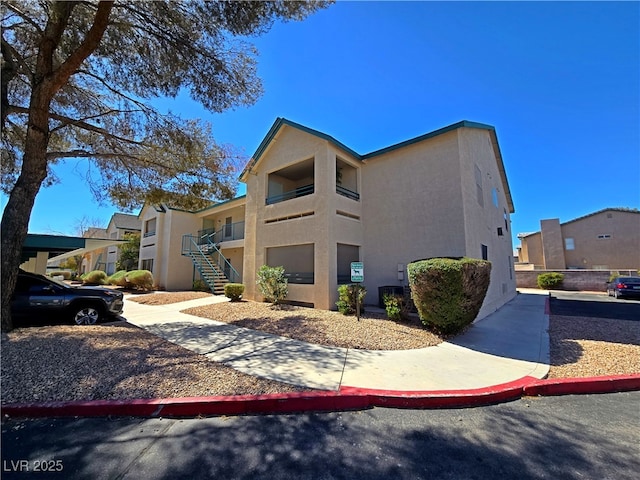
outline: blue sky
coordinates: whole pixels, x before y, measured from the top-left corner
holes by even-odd
[[[609,207],[640,208],[640,4],[636,2],[470,2],[339,2],[303,21],[277,24],[265,36],[249,39],[259,48],[259,72],[266,92],[256,105],[220,114],[211,114],[184,96],[161,104],[184,117],[199,117],[212,122],[217,142],[234,144],[250,157],[278,115],[329,134],[359,153],[367,153],[466,119],[495,126],[516,210],[512,217],[512,232],[516,233],[538,231],[540,218],[560,218],[561,223]],[[84,217],[101,219],[105,227],[115,207],[97,204],[82,183],[83,163],[71,161],[56,170],[63,183],[40,191],[30,222],[29,232],[73,234],[78,219]]]

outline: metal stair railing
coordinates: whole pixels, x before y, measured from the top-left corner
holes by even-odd
[[[240,283],[240,275],[226,258],[220,251],[217,246],[211,239],[214,235],[214,232],[196,237],[190,234],[183,235],[182,246],[182,255],[191,257],[202,276],[203,272],[198,263],[196,257],[201,258],[205,261],[208,267],[215,273],[218,278],[222,277],[231,282],[236,283]]]
[[[200,247],[194,236],[188,234],[183,236],[182,243],[182,255],[190,257],[194,265],[199,272],[202,278],[207,284],[213,293],[220,294],[220,286],[215,284],[217,279],[226,283],[227,280],[223,272],[221,272],[218,266],[213,264],[207,255]]]
[[[210,234],[203,237],[206,241],[206,248],[207,252],[206,255],[210,256],[228,279],[232,283],[240,283],[241,279],[239,274],[224,255],[221,252],[216,244],[212,239],[215,238],[215,234]]]

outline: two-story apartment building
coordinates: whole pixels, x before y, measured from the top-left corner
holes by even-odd
[[[378,303],[378,287],[407,285],[406,265],[412,261],[439,256],[485,258],[493,263],[490,288],[480,315],[484,316],[510,300],[516,293],[509,218],[514,209],[495,129],[488,125],[464,121],[389,147],[366,154],[359,154],[331,136],[278,117],[239,178],[246,184],[246,196],[218,204],[197,212],[186,212],[162,206],[145,206],[139,216],[143,226],[140,267],[152,270],[157,283],[168,289],[189,288],[194,277],[194,265],[202,272],[215,268],[231,279],[245,284],[245,299],[262,300],[256,285],[256,273],[262,265],[283,266],[289,278],[289,301],[324,309],[335,308],[338,284],[349,282],[350,264],[354,261],[364,262],[367,303]]]
[[[115,213],[112,216],[106,230],[106,238],[113,240],[126,240],[127,235],[132,234],[140,234],[141,228],[140,221],[137,215],[126,214],[122,213]],[[119,258],[119,245],[113,245],[107,248],[106,257],[106,270],[107,275],[112,275],[116,270],[116,264]]]
[[[640,211],[626,208],[607,208],[561,224],[559,219],[548,219],[540,221],[541,231],[518,235],[521,242],[519,249],[519,269],[543,269],[547,270],[582,269],[609,270],[640,269]]]
[[[126,239],[126,235],[132,233],[140,233],[140,221],[137,215],[118,213],[114,213],[109,222],[107,228],[92,227],[87,230],[83,236],[86,238],[120,241],[96,250],[90,250],[84,253],[82,261],[81,272],[84,273],[94,270],[104,270],[108,276],[112,274],[116,271],[116,263],[119,258],[119,244]]]

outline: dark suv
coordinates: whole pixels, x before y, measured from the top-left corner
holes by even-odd
[[[17,323],[40,324],[47,324],[60,319],[70,321],[78,325],[92,325],[104,319],[109,315],[115,316],[121,314],[123,310],[123,294],[119,291],[102,287],[76,287],[36,274],[25,272],[20,269],[11,306],[12,316]]]

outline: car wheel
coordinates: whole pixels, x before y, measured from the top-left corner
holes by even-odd
[[[613,294],[614,292],[614,296],[617,300],[618,299],[622,297],[618,290],[615,290],[614,288]]]
[[[94,306],[90,305],[82,305],[76,307],[72,309],[72,319],[75,325],[95,325],[102,318],[102,314],[100,309]]]

